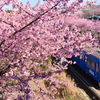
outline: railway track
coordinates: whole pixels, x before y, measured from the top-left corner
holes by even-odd
[[[87,78],[81,75],[82,72],[80,71],[78,72],[77,70],[75,70],[75,68],[72,67],[72,66],[70,66],[68,68],[71,71],[71,73],[74,73],[75,76],[76,76],[85,86],[87,89],[84,89],[89,92],[89,94],[88,94],[91,99],[90,100],[100,100],[100,90],[99,89],[94,88],[94,85],[89,82],[89,80],[87,80]],[[81,72],[80,74],[79,72]],[[86,100],[88,100],[87,98]],[[87,90],[87,89],[89,89]],[[91,92],[91,93],[90,93]],[[83,94],[84,94],[84,93]]]

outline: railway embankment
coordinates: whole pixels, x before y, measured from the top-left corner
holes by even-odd
[[[77,69],[77,67],[75,66],[69,66],[68,71],[67,69],[67,73],[71,76],[72,80],[73,78],[75,82],[77,86],[77,87],[83,91],[83,95],[85,92],[86,96],[86,98],[87,96],[89,100],[100,100],[100,91],[98,87],[97,89],[97,86],[95,82],[90,78],[86,75],[85,76],[84,71],[83,73],[81,69]]]
[[[59,95],[56,95],[57,99],[58,100],[92,100],[84,90],[85,89],[83,89],[78,86],[77,85],[77,84],[83,84],[78,82],[80,81],[76,82],[78,83],[76,84],[75,80],[74,82],[75,79],[71,77],[72,73],[70,71],[70,75],[68,71],[68,75],[66,72],[67,71],[64,71],[62,72],[60,74],[59,73],[57,78],[56,76],[57,79],[62,80],[65,82],[67,82],[65,83],[69,85],[68,86],[60,88],[58,91],[59,93]],[[40,85],[43,90],[46,90],[48,88],[43,80],[40,79],[41,83],[40,81],[41,84]],[[36,84],[32,82],[29,82],[30,85],[33,90],[35,91],[39,88],[36,88]],[[42,95],[39,93],[37,93],[37,95]],[[69,69],[67,70],[69,71]]]

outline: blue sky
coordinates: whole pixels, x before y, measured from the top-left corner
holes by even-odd
[[[27,1],[29,1],[32,6],[35,6],[37,1],[39,0],[37,0],[17,0],[19,1],[25,4],[26,4]],[[84,1],[83,3],[84,5],[86,1],[95,1],[93,0],[82,0]],[[11,6],[7,7],[4,7],[4,9],[11,9]],[[100,0],[96,0],[98,2],[96,3],[100,5]],[[76,1],[74,0],[70,0],[70,2]],[[43,2],[43,0],[40,0],[41,2],[42,4]]]
[[[24,4],[28,1],[30,2],[32,6],[34,6],[38,0],[18,0],[19,1],[24,3]],[[86,1],[95,1],[93,0],[83,0],[85,4]],[[100,5],[100,0],[96,0],[98,5],[99,3]],[[68,0],[71,2],[76,1],[74,0]],[[43,2],[43,0],[39,0],[41,1],[42,4]]]
[[[32,6],[35,6],[37,1],[39,0],[18,0],[19,1],[25,4],[28,2],[26,1],[29,1]],[[4,9],[11,9],[11,6],[5,6]],[[43,1],[43,0],[40,0],[42,5]]]
[[[35,5],[38,0],[18,0],[19,1],[24,3],[25,5],[27,1],[29,1],[32,6],[36,6]],[[42,4],[43,2],[43,0],[39,0],[41,1]]]

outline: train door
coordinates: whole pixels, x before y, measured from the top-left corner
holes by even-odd
[[[97,77],[97,71],[98,69],[97,64],[93,58],[88,56],[85,56],[85,63],[87,67],[87,73],[88,71],[90,75],[95,78]]]
[[[93,60],[94,59],[89,58],[88,61],[89,72],[94,78],[95,76],[95,64]]]
[[[91,76],[98,82],[99,82],[99,87],[100,85],[100,67],[99,69],[100,66],[99,61],[96,59],[89,56],[84,56],[84,59],[86,68],[86,72]]]
[[[90,59],[89,64],[89,68],[90,66],[89,72],[91,73],[95,80],[99,81],[99,66],[97,61],[93,59]]]

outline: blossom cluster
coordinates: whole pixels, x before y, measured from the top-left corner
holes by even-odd
[[[63,86],[68,86],[62,81],[56,80],[56,76],[55,73],[60,73],[66,67],[62,67],[60,63],[58,63],[58,65],[53,66],[51,62],[52,58],[52,56],[57,58],[55,59],[58,59],[63,57],[66,58],[71,58],[73,54],[74,55],[79,55],[76,51],[85,48],[83,47],[88,47],[99,46],[100,41],[98,37],[93,37],[91,31],[87,31],[88,27],[92,29],[90,25],[86,25],[86,22],[87,23],[91,24],[92,22],[78,18],[77,16],[73,14],[73,11],[75,11],[80,8],[80,4],[83,0],[76,0],[78,1],[71,4],[73,5],[67,6],[68,0],[45,0],[45,3],[42,5],[38,2],[36,6],[34,8],[30,7],[29,2],[25,5],[21,3],[16,0],[1,0],[0,3],[0,93],[3,95],[0,95],[0,99],[9,100],[41,100],[43,99],[50,100],[46,98],[52,97],[49,99],[52,100],[56,100],[55,94],[57,94],[57,88],[59,88]],[[43,90],[40,85],[41,83],[40,79],[47,83],[49,82],[49,86],[53,87],[51,88],[48,87],[46,90]],[[13,8],[11,12],[4,11],[3,8],[4,5],[8,5],[11,4]],[[29,84],[31,80],[36,86],[37,90],[32,89]],[[53,93],[49,91],[53,91],[54,89],[54,95]],[[93,29],[96,30],[97,26]],[[67,63],[70,63],[67,61],[66,59]],[[83,29],[86,28],[86,30]]]

